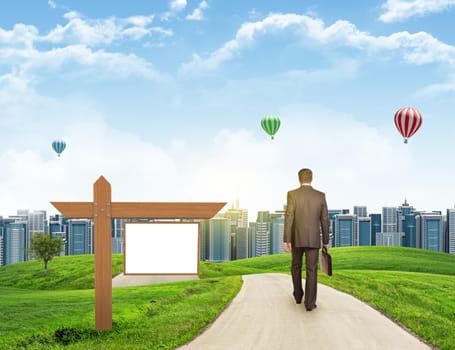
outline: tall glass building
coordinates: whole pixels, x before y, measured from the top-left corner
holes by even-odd
[[[403,226],[403,231],[404,235],[403,240],[403,246],[416,248],[418,247],[417,242],[416,220],[416,216],[415,213],[412,213],[404,215]]]
[[[444,252],[443,223],[443,219],[441,214],[437,213],[420,213],[416,215],[417,237],[417,242],[420,248],[437,251]]]
[[[6,265],[26,261],[27,256],[26,251],[27,225],[27,221],[20,221],[5,219],[3,223],[3,240],[4,264]]]
[[[249,256],[248,235],[248,228],[246,227],[238,227],[236,231],[236,243],[235,247],[236,251],[236,259],[241,259],[248,258]]]
[[[271,239],[270,226],[271,224],[269,211],[259,211],[258,216],[256,222],[256,247],[255,256],[260,256],[269,255],[271,250]]]
[[[216,217],[208,220],[208,225],[207,229],[208,237],[207,241],[208,245],[208,255],[207,260],[214,262],[222,262],[230,260],[230,220],[225,218],[216,216]]]
[[[382,210],[382,231],[383,233],[394,232],[400,232],[398,231],[397,208],[395,207],[383,207]]]
[[[340,214],[335,216],[335,246],[338,247],[352,246],[357,245],[357,233],[356,216],[347,214]]]
[[[274,254],[283,253],[284,251],[284,213],[275,213],[271,215],[270,231],[271,237],[271,241],[270,254]]]
[[[403,204],[397,208],[397,232],[403,232],[402,241],[402,246],[409,247],[416,247],[415,217],[415,209],[407,203],[406,198]]]
[[[93,224],[92,220],[88,219],[69,219],[68,222],[68,234],[67,243],[68,255],[94,254],[93,237]]]
[[[328,210],[329,222],[329,243],[332,247],[336,246],[335,237],[335,220],[337,215],[344,214],[349,214],[349,210],[347,209],[330,209]]]
[[[377,233],[381,232],[382,223],[381,214],[370,214],[371,224],[371,245],[374,246],[376,245],[376,237]]]
[[[367,207],[365,206],[354,206],[353,209],[353,214],[358,216],[359,217],[368,217],[367,211]]]
[[[369,217],[359,217],[357,218],[358,222],[358,245],[361,246],[371,246],[371,218]]]
[[[447,226],[446,224],[447,230],[447,236],[446,234],[447,240],[447,252],[450,254],[455,254],[455,209],[447,209]]]

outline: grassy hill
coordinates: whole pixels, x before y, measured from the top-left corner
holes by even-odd
[[[172,283],[161,285],[119,288],[113,289],[113,332],[94,332],[93,256],[58,257],[50,262],[48,275],[43,274],[42,262],[34,261],[0,267],[0,349],[171,349],[191,339],[215,318],[241,288],[241,274],[273,272],[289,273],[290,254],[279,254],[265,257],[240,260],[224,263],[201,263],[201,280]],[[359,297],[409,328],[428,342],[441,349],[455,349],[455,256],[417,249],[376,247],[331,248],[334,265],[334,276],[330,277],[320,274],[320,282]],[[123,256],[113,255],[113,276],[123,271]]]

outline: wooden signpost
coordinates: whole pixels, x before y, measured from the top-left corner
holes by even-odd
[[[93,202],[50,202],[65,218],[93,218],[94,224],[95,306],[95,316],[96,330],[112,330],[112,324],[112,223],[112,218],[142,218],[165,219],[208,219],[214,216],[227,203],[215,202],[157,202],[153,203],[141,202],[111,202],[111,185],[102,175],[94,184],[94,197]]]

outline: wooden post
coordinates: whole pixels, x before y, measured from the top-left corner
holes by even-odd
[[[94,199],[93,208],[94,230],[96,234],[94,235],[95,267],[95,316],[96,330],[111,330],[112,326],[112,245],[111,241],[112,229],[111,204],[111,184],[102,176],[94,183]]]

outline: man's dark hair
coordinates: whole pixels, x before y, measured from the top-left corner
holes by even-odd
[[[311,183],[312,181],[313,175],[311,170],[307,168],[303,168],[305,169],[301,169],[298,173],[300,183]]]

